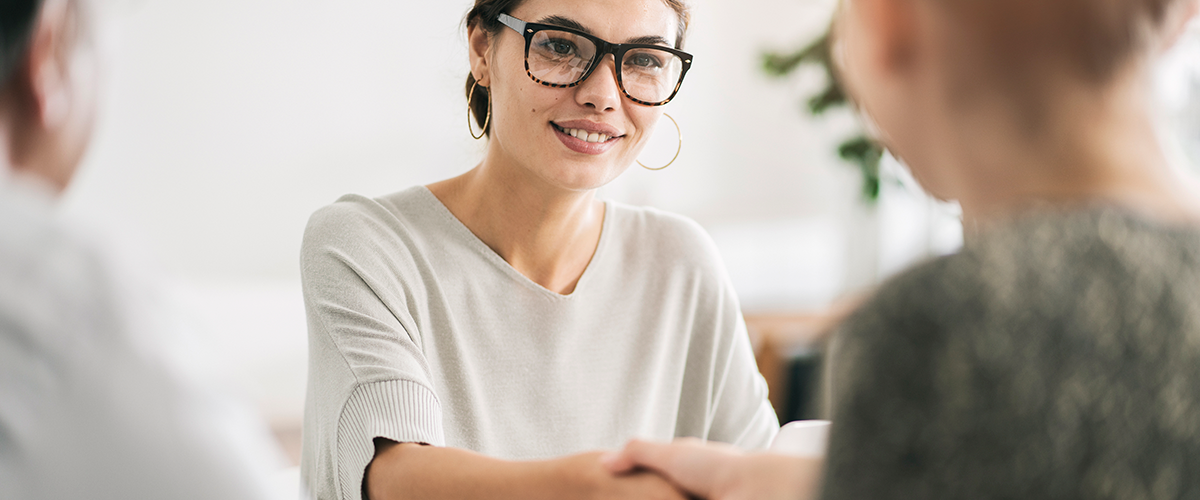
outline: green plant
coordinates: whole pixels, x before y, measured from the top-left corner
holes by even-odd
[[[848,107],[850,103],[838,76],[832,58],[831,31],[827,31],[821,37],[798,50],[788,53],[767,52],[763,57],[763,69],[770,76],[783,77],[806,65],[816,65],[823,68],[827,78],[827,83],[825,89],[807,101],[807,112],[813,116],[820,116],[830,109]],[[880,191],[880,177],[879,168],[884,150],[880,145],[867,137],[865,133],[861,133],[843,142],[838,148],[838,154],[844,160],[858,167],[862,175],[862,196],[865,201],[873,204],[878,198]]]

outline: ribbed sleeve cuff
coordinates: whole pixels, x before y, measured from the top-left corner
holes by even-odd
[[[339,420],[337,442],[339,497],[344,500],[361,500],[362,482],[365,469],[373,458],[375,451],[373,438],[381,437],[400,442],[423,443],[438,446],[445,446],[440,404],[432,390],[420,384],[405,380],[394,380],[361,385],[356,388],[349,398]]]

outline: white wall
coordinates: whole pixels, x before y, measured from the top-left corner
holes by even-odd
[[[462,130],[465,126],[460,88],[466,65],[457,23],[464,2],[401,2],[374,0],[302,1],[266,0],[147,0],[124,12],[123,48],[117,55],[109,102],[92,155],[70,198],[72,209],[109,214],[134,223],[147,233],[174,271],[195,277],[295,279],[299,238],[309,212],[347,192],[377,193],[446,176],[470,164],[476,148]]]
[[[1167,127],[1166,138],[1170,147],[1174,149],[1180,162],[1185,162],[1192,167],[1194,171],[1200,171],[1200,17],[1191,22],[1187,32],[1175,47],[1165,57],[1159,72],[1157,84],[1157,92],[1163,105],[1164,116]]]

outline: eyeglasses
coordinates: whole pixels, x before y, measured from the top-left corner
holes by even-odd
[[[525,22],[506,14],[500,14],[498,20],[525,37],[525,65],[528,75],[536,82],[549,87],[566,88],[577,86],[590,76],[605,55],[613,53],[618,85],[624,95],[634,102],[649,106],[665,105],[676,95],[692,62],[692,56],[686,52],[658,45],[637,43],[613,44],[579,30],[558,26]]]

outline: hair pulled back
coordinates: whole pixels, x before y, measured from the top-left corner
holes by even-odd
[[[473,7],[465,16],[465,24],[467,28],[480,27],[490,34],[495,35],[505,26],[498,21],[499,14],[510,13],[521,4],[524,0],[476,0]],[[466,80],[465,91],[476,121],[480,127],[484,127],[490,105],[488,92],[486,88],[476,86],[476,81],[473,74],[469,73]],[[690,20],[690,10],[683,0],[662,0],[675,11],[679,20],[675,47],[681,49]],[[490,123],[483,131],[490,136]]]

